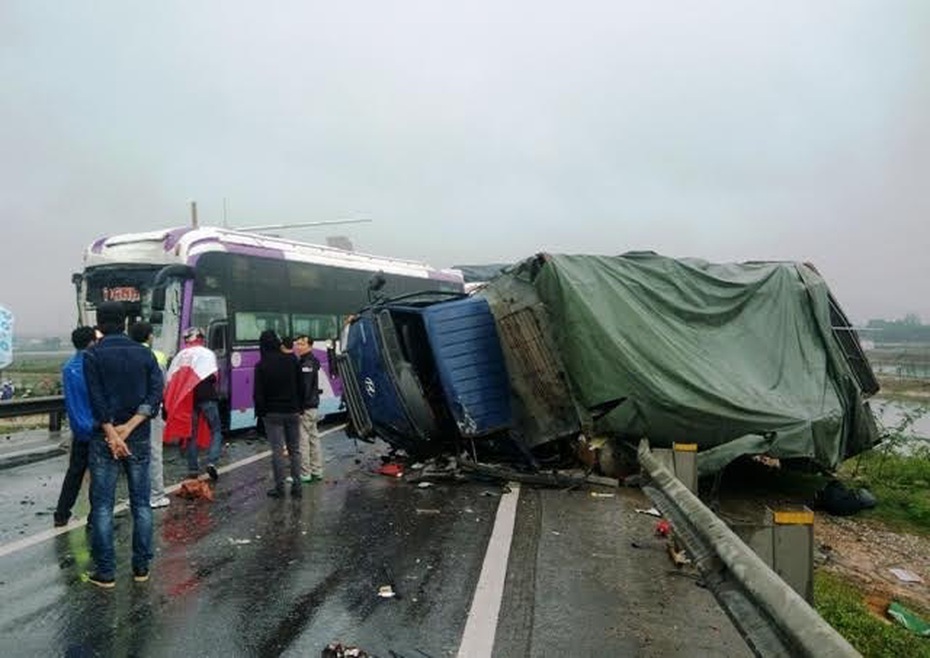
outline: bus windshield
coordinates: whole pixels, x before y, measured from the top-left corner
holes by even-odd
[[[89,268],[84,272],[83,299],[82,308],[83,312],[82,323],[91,325],[95,324],[95,309],[101,303],[107,301],[116,301],[123,302],[129,317],[133,320],[141,318],[143,314],[143,303],[147,295],[151,294],[151,287],[160,266],[123,264],[119,265],[106,265]]]

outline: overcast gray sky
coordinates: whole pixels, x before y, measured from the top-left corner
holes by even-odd
[[[293,232],[294,238],[321,241],[334,232],[350,235],[359,250],[425,260],[435,265],[516,260],[540,251],[613,254],[636,248],[712,260],[785,259],[814,261],[854,320],[916,312],[930,322],[930,3],[922,0],[731,2],[512,1],[224,2],[77,2],[6,0],[0,5],[0,216],[4,238],[0,303],[16,312],[18,331],[68,332],[75,319],[70,273],[80,268],[83,246],[102,235],[186,224],[189,200],[197,199],[202,223],[222,223],[225,196],[231,225],[367,217],[371,224]]]

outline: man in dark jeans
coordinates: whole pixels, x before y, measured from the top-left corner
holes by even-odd
[[[299,499],[302,495],[300,480],[300,414],[303,404],[301,374],[297,359],[281,351],[281,342],[273,330],[264,330],[259,337],[261,357],[254,370],[253,398],[256,416],[264,421],[265,432],[272,449],[272,467],[274,487],[266,492],[270,497],[280,498],[285,495],[284,453],[286,445],[289,458],[292,482],[291,496]]]
[[[64,478],[54,517],[54,525],[58,527],[66,525],[80,490],[83,478],[88,467],[89,443],[94,431],[93,418],[83,367],[83,352],[96,342],[94,327],[82,326],[75,329],[71,335],[72,342],[77,352],[62,366],[62,378],[64,398],[72,439],[68,468]]]
[[[191,399],[190,405],[191,421],[189,429],[185,435],[186,443],[182,441],[188,466],[188,478],[199,478],[199,436],[200,417],[204,419],[210,434],[209,448],[205,470],[211,479],[217,481],[219,473],[216,464],[221,456],[223,445],[222,428],[218,405],[217,378],[218,367],[215,354],[204,345],[204,333],[199,327],[188,327],[182,335],[186,346],[175,355],[168,372],[168,387],[166,399],[173,400],[177,388],[183,392],[182,398],[186,399],[186,391],[190,391]],[[179,429],[169,421],[168,435]],[[170,415],[178,412],[169,408],[166,412]],[[197,381],[192,390],[189,388],[192,381]],[[194,373],[203,379],[196,380]]]
[[[89,461],[91,472],[91,550],[96,568],[88,577],[89,582],[103,588],[114,588],[116,567],[113,528],[116,485],[120,470],[126,473],[133,524],[132,559],[133,578],[137,583],[149,580],[149,565],[152,558],[152,510],[150,504],[150,418],[158,411],[163,387],[162,375],[152,351],[125,336],[125,312],[120,302],[104,302],[97,307],[98,329],[104,334],[97,344],[84,353],[84,371],[94,419],[99,428],[89,442]]]

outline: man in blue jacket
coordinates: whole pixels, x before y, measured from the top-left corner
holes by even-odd
[[[152,509],[150,505],[150,420],[158,411],[163,389],[163,379],[154,355],[148,348],[134,341],[125,334],[125,312],[120,302],[104,302],[97,307],[97,324],[104,337],[84,353],[84,371],[95,423],[100,427],[90,440],[89,461],[91,473],[91,550],[96,569],[88,578],[89,582],[103,588],[114,588],[116,566],[113,529],[116,484],[120,470],[126,473],[133,524],[132,567],[134,580],[141,583],[149,580],[149,565],[152,558]]]
[[[83,352],[95,343],[95,332],[92,327],[82,326],[75,329],[71,335],[72,342],[77,352],[62,366],[62,380],[65,405],[72,437],[72,442],[68,468],[63,481],[60,494],[54,515],[54,525],[58,527],[66,525],[80,490],[84,475],[88,467],[89,441],[94,432],[93,417],[83,367]]]

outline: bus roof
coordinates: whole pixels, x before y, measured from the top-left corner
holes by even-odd
[[[215,227],[179,227],[155,231],[124,234],[100,238],[91,243],[84,252],[84,265],[88,268],[101,265],[130,264],[168,265],[173,264],[194,264],[200,255],[210,252],[226,252],[336,266],[369,271],[462,282],[462,273],[454,269],[437,269],[417,261],[378,256],[254,233]]]

